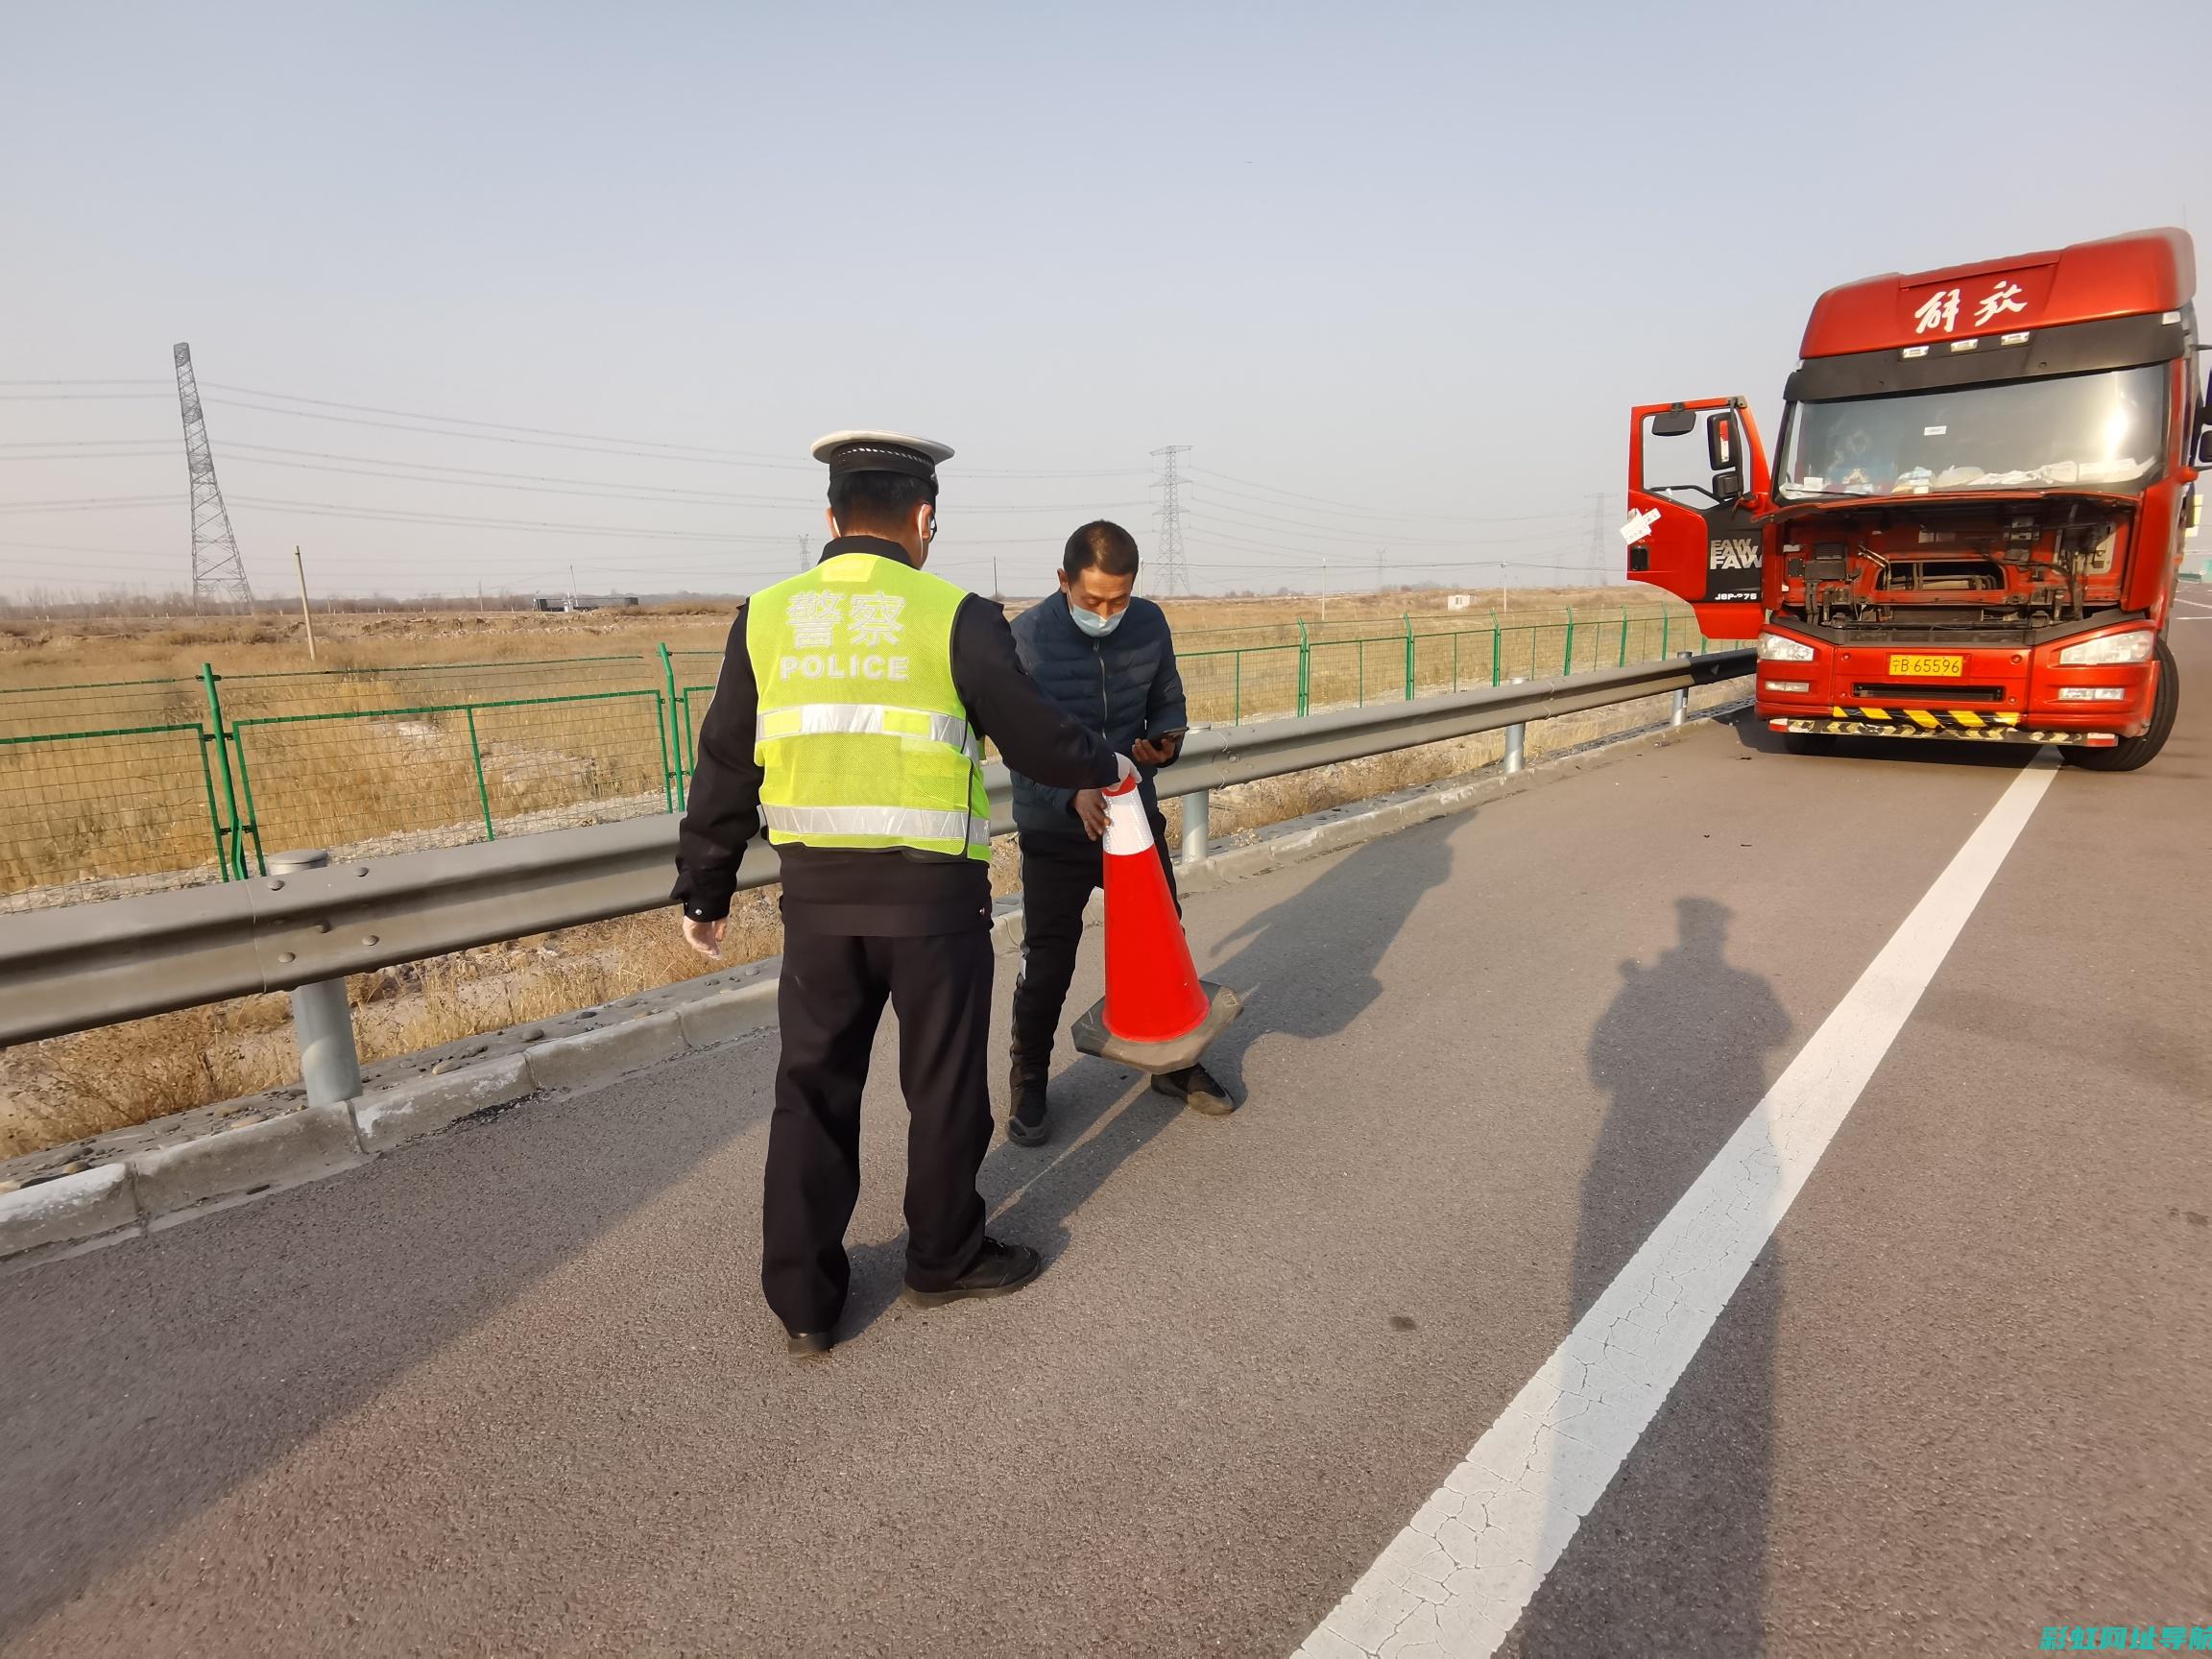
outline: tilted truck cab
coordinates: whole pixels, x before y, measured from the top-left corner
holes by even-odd
[[[1803,750],[1845,734],[2053,744],[2074,763],[2114,771],[2143,765],[2162,747],[2177,710],[2179,680],[2164,638],[2200,466],[2212,465],[2212,432],[2197,367],[2193,245],[2185,232],[2166,228],[1942,272],[1875,277],[1822,294],[1808,324],[1771,465],[1743,398],[1710,398],[1635,408],[1629,460],[1628,574],[1689,600],[1708,637],[1760,639],[1756,712]]]

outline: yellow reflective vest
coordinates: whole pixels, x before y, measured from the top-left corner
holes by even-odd
[[[990,809],[981,773],[982,746],[953,684],[950,633],[965,589],[890,557],[850,552],[752,596],[745,639],[759,697],[754,757],[764,773],[759,801],[771,842],[825,849],[912,849],[988,861]]]

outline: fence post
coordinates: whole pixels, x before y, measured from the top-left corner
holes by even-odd
[[[661,751],[663,778],[664,809],[672,813],[677,810],[673,774],[671,763],[669,728],[673,716],[672,711],[664,711],[661,707],[661,694],[656,690],[656,726]]]
[[[1209,856],[1210,807],[1210,791],[1201,791],[1182,797],[1182,833],[1178,863],[1187,870]]]
[[[1567,609],[1567,618],[1563,655],[1563,675],[1570,675],[1573,671],[1573,664],[1575,619],[1573,609],[1570,605]]]
[[[488,842],[496,838],[489,797],[473,705],[465,709],[465,714]]]
[[[1416,650],[1409,612],[1401,613],[1405,628],[1406,645],[1406,676],[1405,700],[1411,701],[1415,698],[1415,681],[1416,677],[1415,657]]]
[[[1623,607],[1622,614],[1622,623],[1621,645],[1617,666],[1625,666],[1627,658],[1627,646],[1629,623],[1627,609]]]
[[[1662,610],[1662,637],[1660,657],[1663,661],[1669,654],[1669,636],[1671,628],[1671,610],[1663,605]]]
[[[1504,772],[1508,775],[1519,774],[1525,766],[1526,722],[1515,722],[1506,728],[1504,763]],[[1511,684],[1525,684],[1525,677],[1515,676]]]
[[[1241,659],[1244,651],[1238,649],[1233,653],[1233,726],[1240,725],[1241,675]]]
[[[1297,621],[1299,636],[1296,699],[1296,713],[1302,718],[1310,713],[1310,649],[1309,633],[1305,619],[1301,616]]]
[[[1681,688],[1674,691],[1669,723],[1671,727],[1679,728],[1685,724],[1688,710],[1688,688]],[[1680,654],[1681,660],[1688,662],[1693,657],[1693,653],[1685,652]]]
[[[1460,688],[1460,640],[1462,637],[1460,632],[1455,631],[1453,635],[1453,689],[1455,694]]]
[[[289,995],[303,1082],[310,1106],[334,1104],[359,1096],[363,1085],[344,979],[310,982],[293,988]],[[288,875],[327,867],[330,856],[325,849],[280,853],[267,860],[271,888],[280,888]]]
[[[677,724],[679,714],[671,654],[663,641],[657,646],[663,672],[664,685],[667,698],[665,731],[673,735],[675,763],[679,768],[683,767],[685,742],[688,735]],[[664,740],[664,759],[668,753]]]
[[[229,852],[223,861],[224,879],[245,878],[248,875],[227,730],[217,686],[217,678],[210,662],[204,662],[202,676],[218,759],[224,793],[224,803],[228,815]]]
[[[1493,610],[1493,638],[1491,685],[1495,687],[1500,684],[1502,671],[1501,649],[1502,635],[1496,613]]]

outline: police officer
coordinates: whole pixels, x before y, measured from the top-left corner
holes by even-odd
[[[751,596],[732,628],[680,834],[676,889],[685,940],[707,955],[718,953],[741,852],[763,824],[781,857],[785,945],[779,994],[781,1046],[766,1162],[762,1286],[797,1355],[830,1348],[851,1278],[843,1238],[857,1196],[859,1108],[873,1039],[886,998],[899,1015],[902,1080],[908,1109],[906,1300],[926,1306],[1019,1290],[1041,1269],[1036,1249],[987,1238],[975,1177],[992,1134],[986,1062],[992,982],[989,805],[980,772],[986,736],[1025,775],[1070,789],[1108,786],[1134,768],[1046,700],[1022,667],[1002,609],[922,569],[937,529],[937,468],[950,447],[900,433],[843,431],[818,441],[811,453],[829,465],[829,541],[816,567]]]

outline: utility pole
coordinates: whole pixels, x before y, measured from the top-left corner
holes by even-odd
[[[295,545],[295,561],[300,591],[302,616],[308,653],[312,662],[316,658],[316,648],[301,547]]]
[[[799,561],[799,570],[803,573],[811,567],[810,537],[802,533],[798,538]]]
[[[572,613],[578,613],[580,609],[577,591],[575,569],[573,563],[570,564],[570,580],[568,599],[568,611]]]
[[[1600,491],[1592,495],[1593,519],[1592,526],[1592,553],[1593,586],[1602,587],[1610,584],[1607,569],[1608,551],[1605,519],[1605,494]]]
[[[204,600],[217,604],[241,603],[250,613],[253,604],[242,559],[216,477],[206,427],[188,344],[175,344],[173,353],[187,454],[191,521],[191,590],[196,612]]]
[[[1163,591],[1171,594],[1187,594],[1191,590],[1184,548],[1178,457],[1190,449],[1189,445],[1169,445],[1149,453],[1163,460],[1163,472],[1157,482],[1162,490],[1162,500],[1156,516],[1159,526],[1158,554],[1163,575]]]
[[[995,554],[992,559],[993,566],[993,591],[992,596],[995,602],[1002,602],[1003,596],[999,581],[998,558]]]

